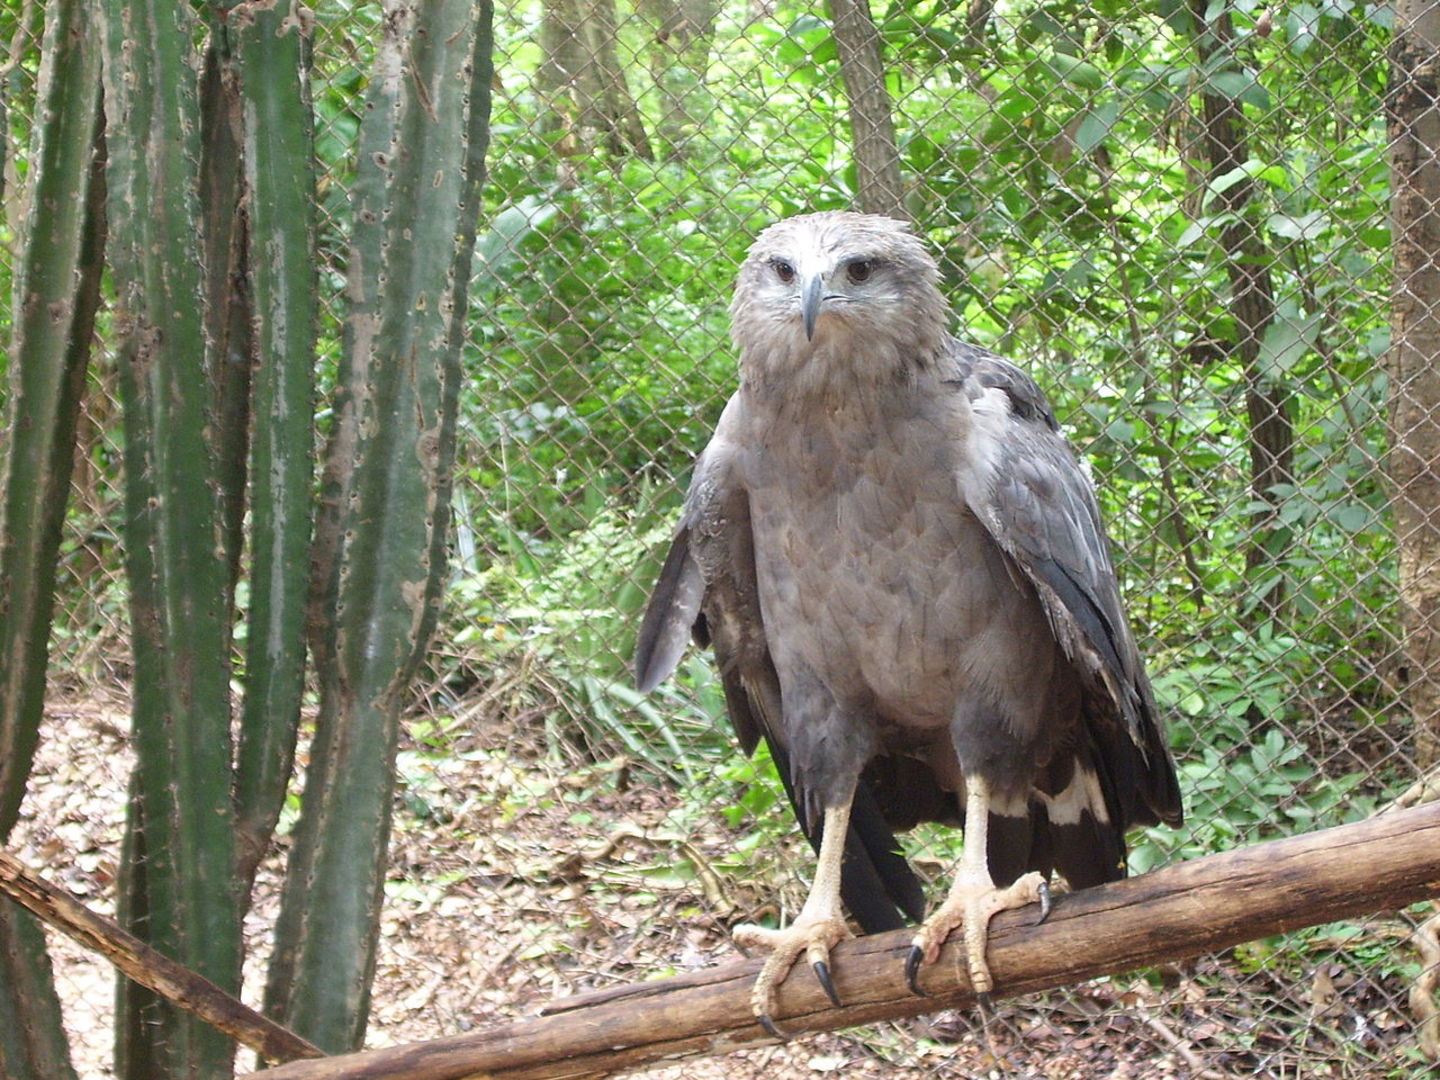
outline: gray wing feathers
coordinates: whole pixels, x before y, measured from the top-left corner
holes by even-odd
[[[676,533],[654,588],[637,637],[635,652],[636,687],[643,693],[649,693],[675,669],[690,640],[704,593],[704,581],[698,564],[690,553],[690,527],[683,520]]]
[[[1122,606],[1108,543],[1092,485],[1063,438],[1039,390],[1028,376],[1003,359],[957,343],[962,387],[972,402],[974,417],[972,472],[959,478],[962,495],[996,541],[1034,586],[1058,641],[1073,663],[1111,703],[1139,759],[1132,781],[1140,786],[1150,809],[1163,820],[1179,822],[1180,796],[1160,728],[1156,705]]]
[[[1128,722],[1135,725],[1141,708],[1136,681],[1142,677],[1139,659],[1121,608],[1107,541],[1100,527],[1088,481],[1058,437],[1048,434],[1026,447],[1018,437],[1004,446],[996,480],[991,489],[990,518],[992,533],[1034,578],[1055,633],[1069,656],[1105,681]]]
[[[635,665],[637,688],[648,693],[675,669],[694,632],[705,633],[701,608],[707,592],[707,581],[717,560],[717,549],[731,544],[738,524],[726,513],[737,500],[744,511],[744,544],[749,548],[748,508],[730,473],[730,446],[721,433],[732,410],[727,406],[714,437],[697,461],[676,533],[648,603],[636,642]],[[758,600],[754,612],[755,626],[759,626]]]

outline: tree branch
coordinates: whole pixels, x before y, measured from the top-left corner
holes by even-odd
[[[66,892],[45,881],[5,851],[0,851],[0,895],[8,896],[44,922],[106,958],[127,977],[240,1041],[270,1061],[286,1061],[299,1057],[319,1057],[322,1051],[281,1025],[246,1006],[216,984],[178,964],[109,919],[94,912]]]
[[[1232,946],[1243,941],[1351,916],[1402,907],[1440,893],[1440,802],[1352,824],[1183,863],[1157,872],[1060,897],[1047,924],[1032,927],[1033,908],[1001,914],[992,925],[989,952],[999,997],[1034,992]],[[696,973],[566,999],[548,1006],[544,1013],[461,1036],[318,1060],[298,1061],[250,1075],[255,1080],[453,1080],[483,1075],[490,1080],[602,1077],[657,1061],[718,1054],[771,1041],[750,1013],[748,995],[760,961],[750,960]],[[902,969],[911,934],[904,930],[841,943],[833,953],[833,975],[845,1008],[834,1009],[802,964],[780,989],[779,1024],[787,1033],[828,1030],[973,1004],[960,953],[953,941],[921,978],[927,997],[917,998],[907,990]]]

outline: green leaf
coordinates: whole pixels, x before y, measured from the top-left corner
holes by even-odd
[[[1120,106],[1115,102],[1106,102],[1086,110],[1084,117],[1076,129],[1075,140],[1076,145],[1081,152],[1088,153],[1092,151],[1109,136],[1119,118]]]
[[[487,280],[503,280],[503,270],[519,256],[522,245],[527,237],[539,230],[559,212],[559,204],[546,195],[531,195],[500,211],[495,217],[489,229],[477,242],[475,254],[476,274]]]
[[[1247,70],[1224,69],[1210,73],[1206,81],[1206,91],[1219,96],[1240,101],[1258,108],[1269,108],[1271,101],[1270,96],[1263,86],[1258,82],[1254,73]]]
[[[1092,91],[1101,89],[1105,83],[1104,74],[1100,69],[1086,61],[1063,53],[1056,52],[1051,54],[1043,61],[1060,79],[1073,86]]]
[[[793,22],[776,49],[776,57],[781,64],[790,68],[809,84],[819,77],[818,67],[835,59],[835,46],[828,21],[808,14],[799,17]]]
[[[1277,317],[1267,328],[1261,342],[1259,361],[1263,370],[1268,374],[1285,374],[1291,371],[1313,346],[1321,321],[1320,313],[1302,315],[1292,304],[1290,313],[1280,312]]]
[[[1210,180],[1207,186],[1208,190],[1207,198],[1222,194],[1239,183],[1247,179],[1258,181],[1278,190],[1290,190],[1289,177],[1283,166],[1276,164],[1268,164],[1252,157],[1241,165]]]
[[[1177,248],[1187,248],[1192,246],[1205,235],[1206,227],[1205,219],[1201,219],[1190,223],[1175,243]]]
[[[1267,229],[1278,236],[1294,240],[1316,240],[1327,231],[1330,225],[1328,217],[1321,211],[1316,210],[1302,215],[1293,215],[1281,213],[1272,214],[1267,220]]]
[[[1348,533],[1360,533],[1371,527],[1375,521],[1375,516],[1371,509],[1363,504],[1350,502],[1333,507],[1326,514],[1326,518],[1338,528]]]

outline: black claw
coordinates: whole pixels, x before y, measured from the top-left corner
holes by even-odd
[[[975,999],[980,1010],[984,1013],[992,1015],[994,1011],[991,993],[987,991],[976,994]]]
[[[905,964],[905,975],[907,984],[912,993],[918,996],[924,997],[928,996],[920,987],[918,983],[918,975],[924,956],[924,951],[918,946],[912,946],[907,956]]]
[[[768,1014],[761,1014],[758,1018],[759,1024],[769,1035],[782,1042],[788,1041],[787,1036],[780,1031]]]
[[[1039,897],[1040,913],[1034,925],[1043,924],[1048,918],[1051,912],[1051,891],[1048,882],[1042,881],[1039,888]]]
[[[833,1005],[838,1008],[843,1004],[834,986],[828,966],[824,961],[816,961],[813,965],[813,969],[817,978]]]

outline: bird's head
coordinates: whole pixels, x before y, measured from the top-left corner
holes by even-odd
[[[790,368],[817,358],[864,367],[875,377],[902,365],[926,365],[943,347],[948,311],[938,288],[936,262],[903,222],[885,217],[845,212],[824,212],[790,218],[770,226],[758,236],[741,268],[731,306],[732,332],[746,366]]]

